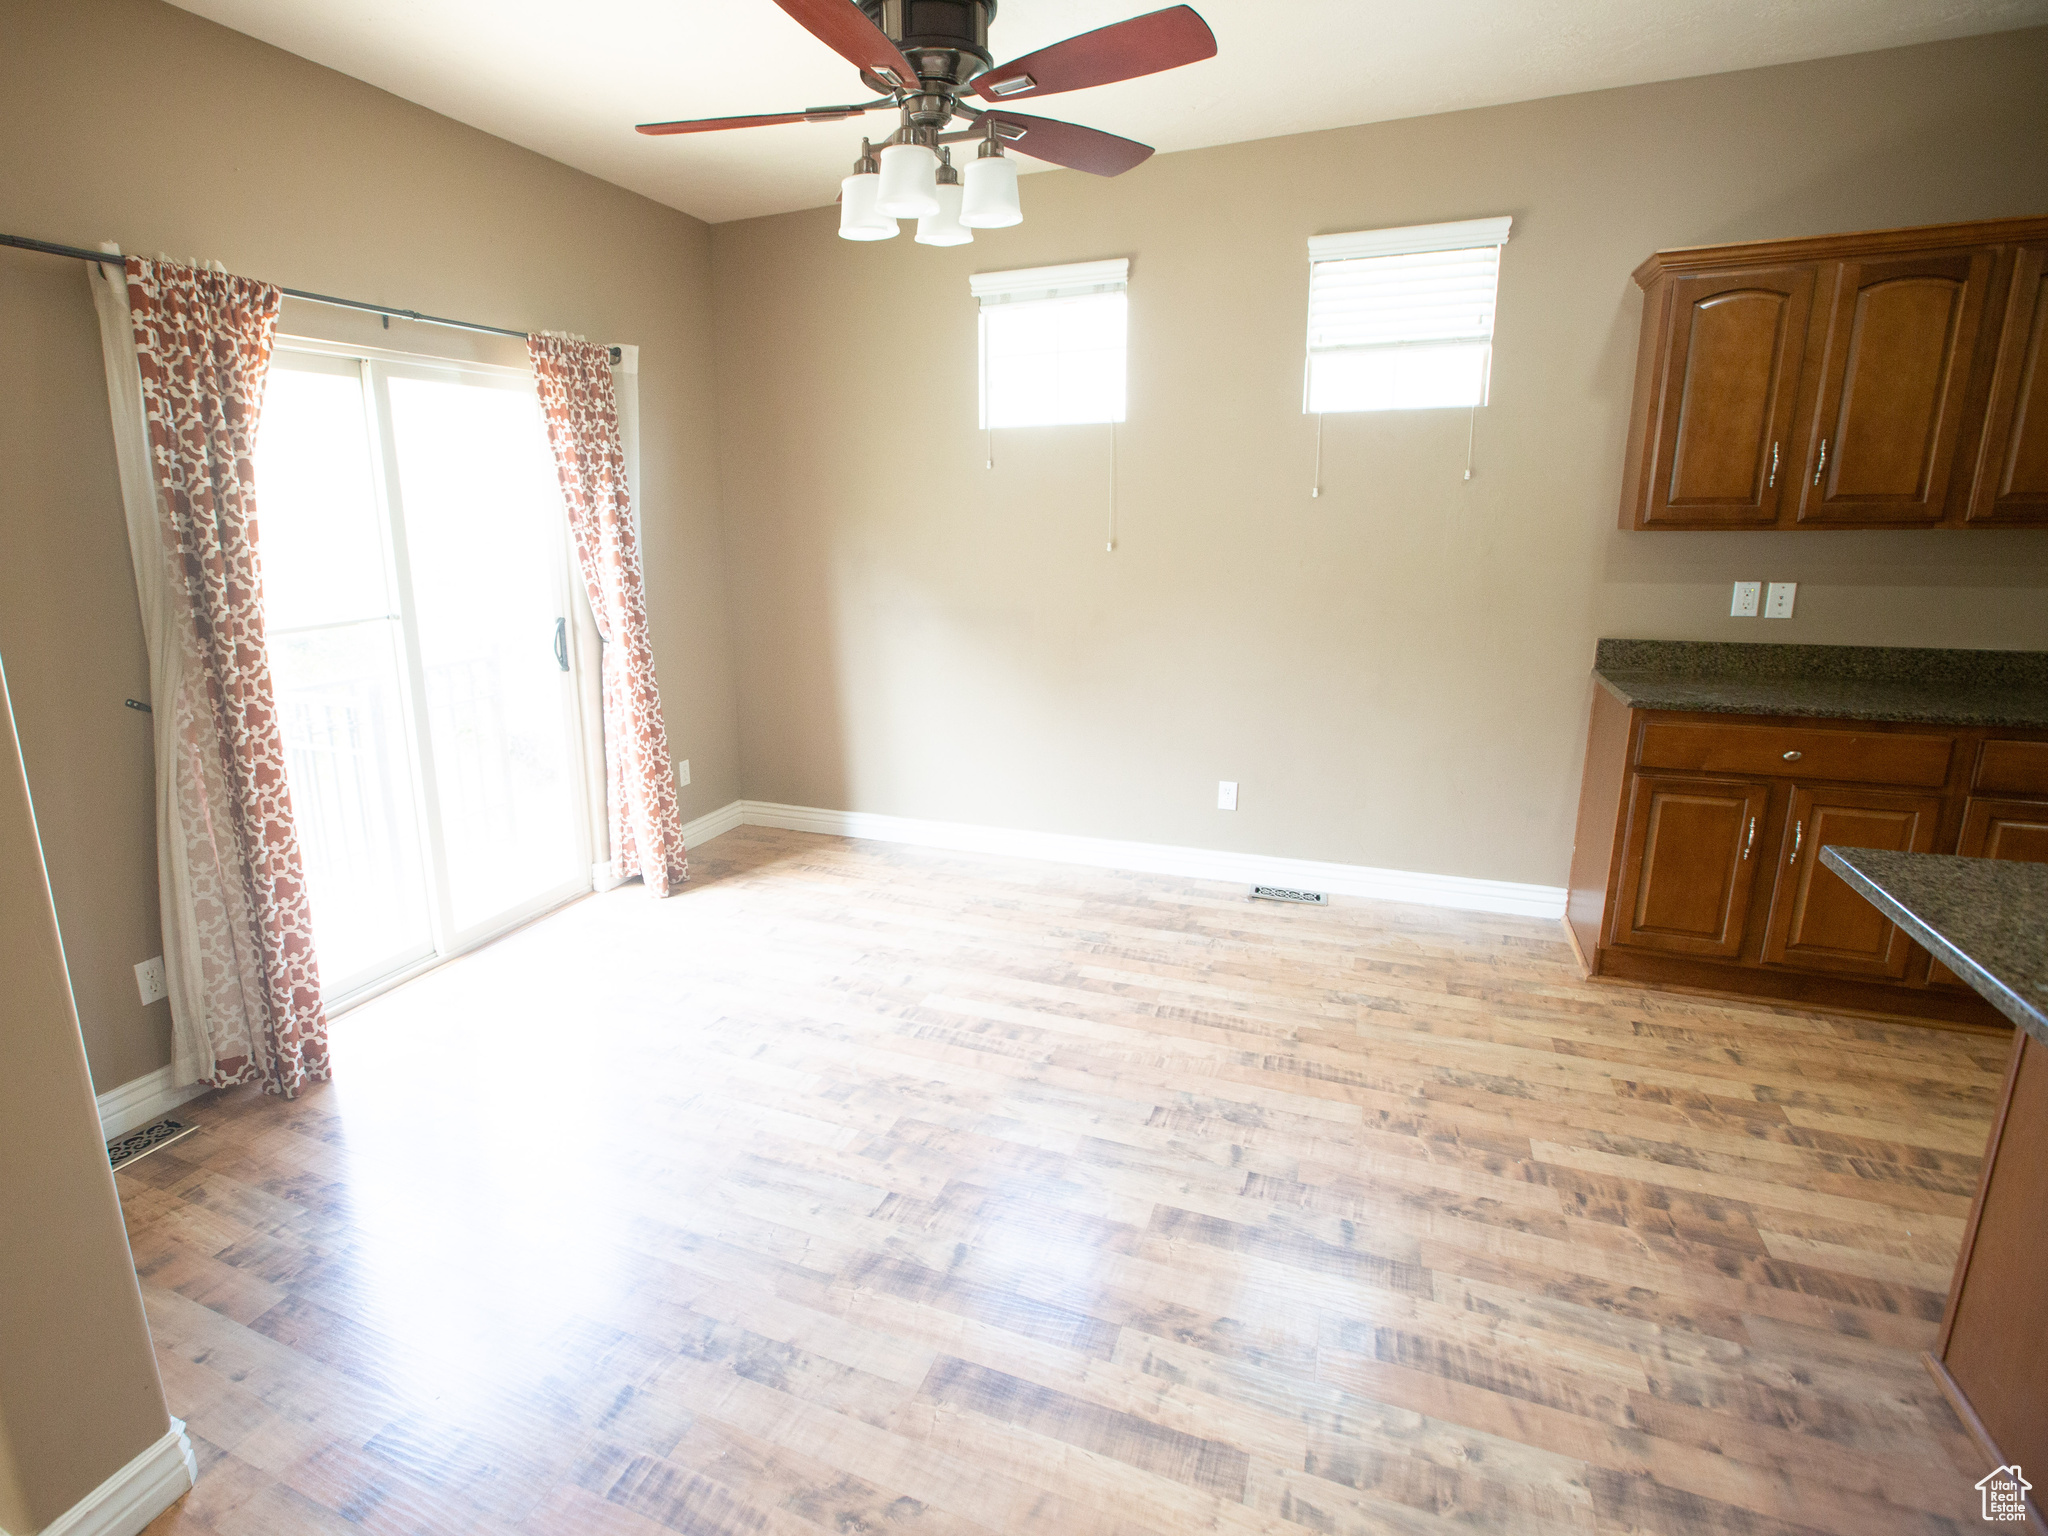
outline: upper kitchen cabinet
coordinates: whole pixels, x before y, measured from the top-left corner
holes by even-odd
[[[1831,294],[1825,336],[1814,364],[1819,399],[1803,449],[1797,516],[1800,525],[1933,526],[1944,518],[1952,469],[1996,251],[1977,247],[1826,264]]]
[[[2044,334],[2048,334],[2048,243],[2030,243],[2017,250],[1998,345],[1985,422],[1964,518],[1972,527],[2048,523],[2048,378],[2042,377]]]
[[[1620,522],[1624,529],[1815,528],[2048,526],[2048,381],[2035,385],[2048,315],[2048,217],[1660,252],[1634,273],[1645,298]]]
[[[1656,382],[1653,430],[1632,435],[1631,446],[1649,472],[1631,462],[1631,477],[1641,486],[1635,504],[1641,527],[1762,527],[1778,521],[1782,493],[1794,485],[1797,469],[1784,458],[1793,446],[1794,415],[1817,274],[1812,264],[1696,274],[1674,280],[1647,302],[1643,355]],[[1646,317],[1658,309],[1654,340]],[[1640,379],[1637,394],[1639,411],[1645,395]]]

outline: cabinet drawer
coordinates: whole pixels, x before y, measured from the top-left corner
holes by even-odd
[[[1644,730],[1638,757],[1639,767],[1682,771],[1763,775],[1886,785],[1938,787],[1946,783],[1955,738],[1948,736],[1831,730],[1755,725],[1652,722]]]
[[[2048,795],[2048,742],[1992,740],[1982,743],[1972,787],[1979,792],[1992,793]]]

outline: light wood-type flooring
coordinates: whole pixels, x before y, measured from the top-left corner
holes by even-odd
[[[1978,1530],[1975,1454],[1917,1358],[1933,1340],[2007,1049],[2005,1040],[1584,983],[1555,923],[1344,900],[1324,909],[1253,903],[1232,887],[743,828],[693,851],[693,882],[665,903],[633,887],[582,902],[338,1020],[338,1080],[290,1104],[244,1090],[195,1102],[204,1130],[119,1176],[168,1396],[199,1449],[199,1484],[151,1533],[518,1533],[522,1536],[1085,1536],[1627,1533],[1872,1536]]]

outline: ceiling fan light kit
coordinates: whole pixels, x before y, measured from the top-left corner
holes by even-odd
[[[853,240],[883,240],[898,234],[897,218],[916,218],[920,244],[957,245],[972,239],[971,229],[1011,227],[1022,221],[1015,164],[1005,156],[1005,144],[1042,161],[1109,177],[1133,168],[1154,153],[1149,146],[1074,124],[1001,110],[985,111],[966,103],[970,93],[987,103],[1082,89],[1146,75],[1215,57],[1216,41],[1201,17],[1188,5],[1177,5],[1076,36],[996,68],[987,35],[999,0],[773,0],[782,10],[860,71],[864,85],[883,94],[873,101],[778,114],[641,124],[641,134],[674,135],[790,123],[845,121],[875,110],[897,110],[901,124],[877,157],[866,139],[854,174],[842,180],[841,236]],[[951,167],[947,146],[979,140],[981,145],[962,182]]]
[[[889,217],[922,219],[939,213],[937,189],[938,156],[934,149],[922,143],[900,142],[887,145],[880,155],[880,185],[877,207]]]
[[[977,158],[967,167],[961,222],[969,228],[1005,228],[1021,223],[1023,217],[1018,187],[1018,173],[1015,164],[1003,154],[1000,144],[991,136],[982,146]]]
[[[899,232],[896,220],[882,213],[878,206],[881,183],[878,163],[868,142],[863,140],[863,153],[852,174],[842,181],[840,234],[844,239],[871,241],[892,238]]]
[[[959,172],[950,164],[950,152],[942,152],[942,162],[939,168],[936,192],[939,204],[939,212],[920,220],[915,238],[918,243],[936,246],[953,246],[972,242],[973,232],[962,225],[961,216],[964,191]]]

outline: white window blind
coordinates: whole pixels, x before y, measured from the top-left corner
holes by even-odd
[[[1311,284],[1305,409],[1312,413],[1478,406],[1487,402],[1500,250],[1509,237],[1511,219],[1503,217],[1454,223],[1375,230],[1310,238]]]
[[[1107,261],[979,274],[970,277],[971,291],[980,302],[981,424],[984,428],[1119,422],[1125,420],[1128,260]]]

